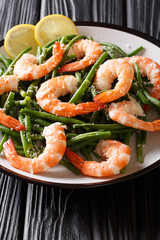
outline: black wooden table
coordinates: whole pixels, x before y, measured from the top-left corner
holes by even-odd
[[[140,177],[125,182],[98,188],[75,190],[41,186],[21,181],[1,173],[0,190],[0,239],[4,240],[17,239],[43,239],[85,240],[116,239],[120,240],[129,239],[143,239],[156,240],[160,239],[160,169],[156,169]],[[0,40],[4,38],[7,31],[15,25],[25,23],[36,24],[40,19],[46,15],[56,13],[63,14],[75,21],[89,21],[109,23],[130,27],[146,33],[155,38],[160,39],[160,0],[93,0],[16,0],[12,1],[8,0],[0,0]]]

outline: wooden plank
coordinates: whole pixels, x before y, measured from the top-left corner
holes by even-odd
[[[30,0],[24,1],[26,0],[20,0],[22,1],[16,0],[12,1],[8,0],[2,0],[0,4],[0,40],[2,40],[5,36],[8,30],[12,27],[18,24],[36,24],[39,19],[40,9],[40,1],[38,0],[33,0],[35,1]]]
[[[160,40],[160,1],[158,0],[151,0],[153,1],[147,0],[142,0],[144,1],[136,0],[128,0],[127,2],[126,0],[127,20],[127,26],[135,29],[150,35]]]
[[[0,174],[0,190],[1,188],[0,195],[0,239],[20,239],[21,236],[22,238],[23,228],[23,217],[25,209],[25,185],[20,181],[8,176],[4,174]]]
[[[50,14],[62,14],[70,18],[74,21],[87,21],[102,22],[116,24],[120,25],[124,24],[125,9],[123,7],[124,3],[123,0],[74,0],[70,1],[66,0],[60,0],[48,1],[42,0],[40,16],[40,18]]]

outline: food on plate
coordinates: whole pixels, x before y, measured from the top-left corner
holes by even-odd
[[[32,80],[40,78],[44,76],[50,72],[58,65],[62,58],[63,54],[63,49],[59,42],[55,42],[55,43],[53,47],[53,52],[52,56],[43,63],[38,65],[36,64],[39,62],[38,58],[30,54],[25,54],[15,63],[14,68],[14,75],[21,80],[25,80],[24,81],[28,80]]]
[[[69,117],[73,117],[73,116],[85,114],[97,111],[102,109],[106,106],[95,102],[90,102],[80,103],[76,105],[73,103],[61,102],[58,98],[62,96],[64,96],[68,94],[72,94],[77,90],[78,80],[78,79],[71,75],[65,75],[63,76],[55,77],[41,84],[40,88],[37,92],[36,97],[38,103],[42,109],[46,111],[54,114],[60,116]]]
[[[17,154],[15,147],[11,139],[10,139],[4,143],[3,147],[6,158],[10,161],[12,166],[19,169],[24,171],[33,173],[42,172],[47,170],[56,165],[62,158],[64,154],[66,147],[66,138],[64,130],[65,126],[62,126],[61,123],[56,122],[58,123],[54,123],[49,126],[44,128],[42,136],[43,135],[44,136],[46,141],[46,145],[43,152],[37,157],[32,158],[34,159],[24,157]]]
[[[95,151],[105,161],[98,162],[94,161],[85,161],[78,155],[71,150],[67,148],[65,152],[65,154],[70,161],[85,175],[97,177],[105,177],[112,176],[119,173],[128,163],[130,159],[131,150],[130,150],[129,146],[126,145],[118,141],[114,140],[100,140],[97,145]]]
[[[68,53],[68,55],[70,55],[75,54],[75,55],[77,59],[81,59],[82,57],[82,60],[76,61],[62,66],[59,71],[60,73],[67,72],[76,71],[81,70],[91,65],[96,62],[103,52],[102,46],[97,42],[91,40],[85,39],[83,39],[79,41],[74,43],[71,47]]]
[[[0,102],[2,110],[0,112],[6,119],[15,119],[24,128],[19,128],[20,133],[14,130],[10,124],[6,126],[4,121],[1,121],[0,128],[3,134],[0,146],[0,151],[4,150],[5,155],[14,167],[32,173],[44,171],[59,163],[77,174],[81,173],[93,177],[108,177],[125,171],[130,159],[130,140],[132,135],[136,135],[137,139],[136,147],[139,162],[143,163],[143,146],[146,141],[147,131],[160,131],[160,120],[147,121],[148,111],[155,111],[160,114],[160,65],[149,58],[132,55],[140,53],[141,47],[128,54],[115,44],[106,42],[99,43],[91,37],[83,36],[77,36],[77,31],[73,23],[59,15],[43,18],[36,27],[37,34],[36,39],[40,37],[42,46],[38,46],[36,56],[26,54],[31,48],[26,48],[13,60],[1,55],[0,56],[3,67],[1,71],[1,92]],[[61,26],[69,21],[71,32],[67,31],[66,36],[62,35],[63,30],[59,28],[57,39],[55,35],[48,40],[43,38],[47,32],[43,32],[45,24],[52,26],[53,19]]]

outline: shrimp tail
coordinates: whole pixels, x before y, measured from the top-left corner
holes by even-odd
[[[70,162],[81,171],[82,169],[82,165],[84,162],[84,160],[77,154],[70,149],[68,148],[66,148],[65,153],[65,155]]]
[[[13,142],[10,137],[3,145],[3,151],[6,158],[7,158],[11,163],[13,156],[17,155],[17,153]]]
[[[111,98],[111,96],[106,93],[110,92],[108,93],[112,92],[109,90],[104,92],[103,92],[95,96],[93,99],[95,102],[103,104],[108,102],[112,101]],[[113,93],[113,90],[112,91]]]
[[[104,109],[106,106],[107,105],[97,103],[95,102],[87,102],[85,103],[81,103],[77,105],[76,106],[77,115],[85,114],[96,111]]]
[[[158,120],[153,121],[154,131],[160,131],[160,119]]]
[[[26,130],[25,126],[22,124],[16,119],[8,115],[6,115],[1,109],[0,114],[0,123],[5,126],[13,129],[17,131],[21,131]]]

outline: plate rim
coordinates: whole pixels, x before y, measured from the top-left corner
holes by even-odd
[[[156,168],[160,165],[160,159],[157,160],[157,161],[146,167],[145,168],[126,176],[123,176],[123,173],[122,177],[98,183],[99,182],[93,183],[81,183],[77,184],[63,183],[51,182],[43,180],[35,179],[31,177],[25,176],[21,174],[15,172],[11,170],[6,168],[0,164],[0,172],[5,173],[5,174],[22,181],[29,183],[40,185],[53,187],[68,188],[73,188],[75,189],[99,187],[105,186],[122,182],[138,177],[147,173]],[[114,30],[118,30],[124,32],[129,33],[142,38],[150,42],[159,47],[160,47],[160,40],[157,39],[147,34],[134,29],[118,25],[105,23],[86,21],[77,21],[74,23],[78,26],[91,26],[109,28]],[[4,45],[4,40],[0,40],[0,47]]]

